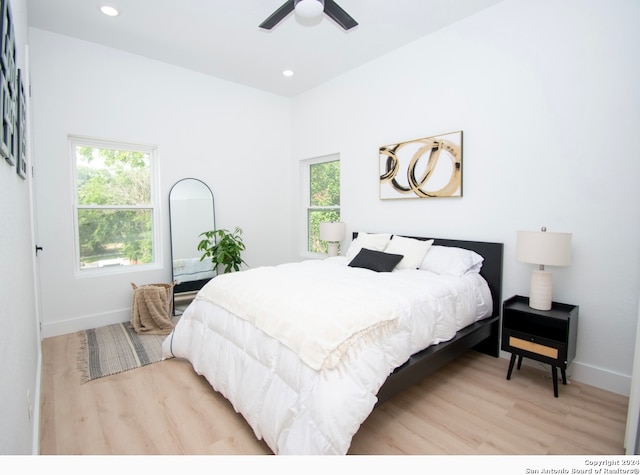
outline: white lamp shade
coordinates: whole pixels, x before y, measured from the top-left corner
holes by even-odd
[[[572,234],[568,233],[545,232],[541,231],[534,232],[526,231],[518,231],[517,238],[517,258],[519,261],[533,264],[555,266],[566,266],[570,265],[571,255],[571,244]]]
[[[320,225],[320,239],[324,241],[333,242],[339,242],[343,240],[345,235],[345,224],[342,222],[321,222]]]
[[[295,13],[303,18],[310,19],[317,18],[323,14],[324,8],[324,0],[297,0],[295,4]]]
[[[569,266],[571,257],[571,241],[572,235],[568,233],[562,233],[548,232],[544,229],[538,232],[518,231],[517,238],[517,260],[524,262],[540,265],[540,269],[532,271],[530,286],[530,295],[529,304],[531,308],[546,311],[552,309],[552,276],[550,272],[544,270],[544,265],[555,266]]]

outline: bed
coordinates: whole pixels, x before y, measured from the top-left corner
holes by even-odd
[[[220,392],[246,420],[258,439],[263,439],[275,454],[346,454],[356,431],[375,407],[472,348],[498,358],[503,245],[499,243],[438,239],[385,234],[355,233],[346,255],[264,267],[218,276],[201,289],[163,345],[163,358],[186,357],[197,373],[204,376],[216,391]]]

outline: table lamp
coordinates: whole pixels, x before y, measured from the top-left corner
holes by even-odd
[[[344,239],[345,233],[345,224],[342,222],[322,222],[320,225],[320,239],[328,243],[328,253],[329,257],[337,256],[339,253],[339,243]]]
[[[517,259],[522,262],[540,265],[538,270],[533,270],[531,275],[529,305],[532,309],[543,310],[550,310],[552,306],[552,273],[545,270],[544,266],[566,266],[570,265],[572,233],[565,233],[547,232],[544,226],[539,232],[524,231],[517,231]]]

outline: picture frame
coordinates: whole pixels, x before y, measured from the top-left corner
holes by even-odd
[[[11,95],[7,78],[4,71],[0,71],[0,153],[11,166],[16,165],[15,154],[15,138],[14,134],[15,122],[15,102]]]
[[[16,118],[17,122],[15,138],[16,142],[15,146],[16,164],[16,171],[21,178],[26,179],[28,166],[27,167],[26,147],[27,143],[26,134],[27,130],[26,117],[26,101],[24,83],[22,71],[18,68],[17,79],[17,113]]]
[[[16,165],[16,159],[17,97],[17,76],[15,52],[15,36],[10,4],[9,0],[0,0],[0,153],[11,166]]]
[[[396,143],[379,147],[379,176],[380,200],[394,199],[427,198],[450,197],[462,197],[462,130]]]

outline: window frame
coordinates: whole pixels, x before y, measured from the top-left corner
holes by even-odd
[[[72,204],[71,208],[74,242],[74,277],[91,277],[148,271],[162,268],[161,215],[160,185],[157,146],[75,135],[68,135],[68,151],[70,159],[72,180]],[[152,223],[152,258],[151,262],[143,264],[86,268],[81,267],[78,213],[79,209],[93,209],[99,209],[105,208],[112,209],[151,209]],[[77,146],[140,152],[148,154],[150,171],[150,205],[81,206],[78,202],[77,163],[76,152]]]
[[[342,166],[339,152],[332,154],[303,160],[300,162],[301,190],[302,203],[301,212],[300,236],[302,237],[300,244],[300,253],[302,257],[311,258],[323,258],[327,256],[327,253],[319,253],[309,250],[310,230],[309,210],[338,210],[342,217]],[[340,205],[324,206],[311,206],[311,166],[335,161],[339,162],[340,174]]]

